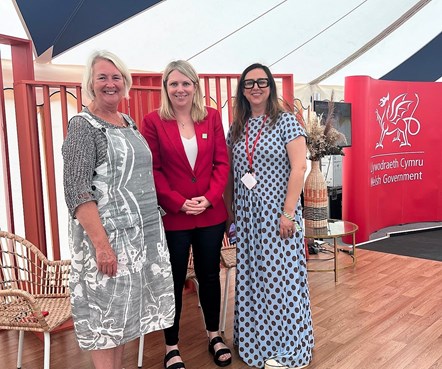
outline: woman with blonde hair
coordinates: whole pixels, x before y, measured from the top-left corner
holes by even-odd
[[[221,294],[219,274],[220,270],[220,251],[224,234],[227,213],[223,200],[223,192],[226,184],[229,167],[224,133],[220,115],[217,110],[204,106],[203,97],[198,76],[193,67],[187,61],[179,60],[169,63],[163,74],[162,96],[160,109],[149,114],[142,121],[141,131],[151,147],[153,158],[153,168],[159,203],[166,213],[163,219],[171,260],[175,291],[175,306],[176,312],[174,325],[164,331],[166,344],[165,368],[172,369],[185,368],[178,349],[180,316],[182,305],[182,296],[187,270],[190,247],[192,246],[195,272],[199,285],[199,295],[209,341],[209,350],[218,366],[228,366],[231,361],[231,354],[219,334],[219,325]]]
[[[120,101],[127,96],[131,85],[131,76],[128,70],[117,56],[107,51],[99,51],[92,54],[86,66],[83,89],[92,101],[79,113],[70,119],[67,136],[63,144],[65,198],[70,213],[69,226],[69,240],[72,260],[69,285],[71,293],[72,313],[76,337],[81,349],[90,351],[95,369],[121,369],[124,349],[126,343],[150,332],[167,328],[173,324],[174,306],[173,279],[161,216],[159,212],[152,170],[151,151],[130,117],[117,111]]]

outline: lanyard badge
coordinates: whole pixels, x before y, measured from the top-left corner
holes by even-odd
[[[246,172],[241,178],[241,180],[244,184],[249,190],[253,189],[257,183],[257,181],[253,174],[249,172]]]
[[[248,127],[250,118],[246,124],[246,133],[245,142],[247,159],[249,164],[247,172],[242,176],[241,180],[244,184],[249,190],[253,188],[257,183],[254,173],[253,164],[253,158],[256,146],[259,139],[262,131],[267,120],[267,115],[264,115],[263,122],[255,140],[253,144],[251,152],[249,150],[249,127]]]

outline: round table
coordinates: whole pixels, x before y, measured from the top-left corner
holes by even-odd
[[[314,228],[304,227],[304,237],[314,239],[333,239],[333,250],[332,254],[333,264],[333,268],[324,268],[320,269],[308,267],[308,271],[317,272],[315,271],[323,272],[334,271],[335,275],[335,282],[338,282],[338,271],[355,265],[356,260],[355,234],[358,229],[357,225],[348,221],[336,219],[328,219],[326,227],[320,228]],[[352,259],[351,264],[339,268],[338,263],[338,255],[339,251],[345,251]],[[337,245],[337,239],[345,236],[352,236],[352,245]],[[313,263],[325,260],[322,258],[309,258],[308,263]]]

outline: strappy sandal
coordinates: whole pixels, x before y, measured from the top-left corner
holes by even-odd
[[[185,366],[183,362],[177,362],[168,366],[167,367],[167,362],[174,357],[179,356],[181,356],[179,350],[175,349],[173,350],[172,350],[165,355],[164,362],[164,368],[167,369],[185,369]]]
[[[208,351],[213,355],[215,364],[218,366],[223,367],[227,366],[231,364],[232,359],[231,357],[226,360],[221,360],[219,359],[222,355],[229,354],[231,355],[231,350],[228,348],[222,348],[216,351],[215,350],[214,348],[216,344],[221,343],[225,345],[224,341],[223,340],[220,336],[216,336],[211,340],[209,342]]]

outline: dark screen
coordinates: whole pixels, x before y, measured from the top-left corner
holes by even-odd
[[[351,113],[351,104],[344,102],[334,102],[334,110],[332,124],[334,128],[342,134],[342,138],[337,144],[341,147],[350,147],[352,144],[352,136]],[[325,122],[329,113],[329,101],[319,101],[315,100],[313,104],[313,109],[318,116],[322,115],[321,124],[325,124]]]

